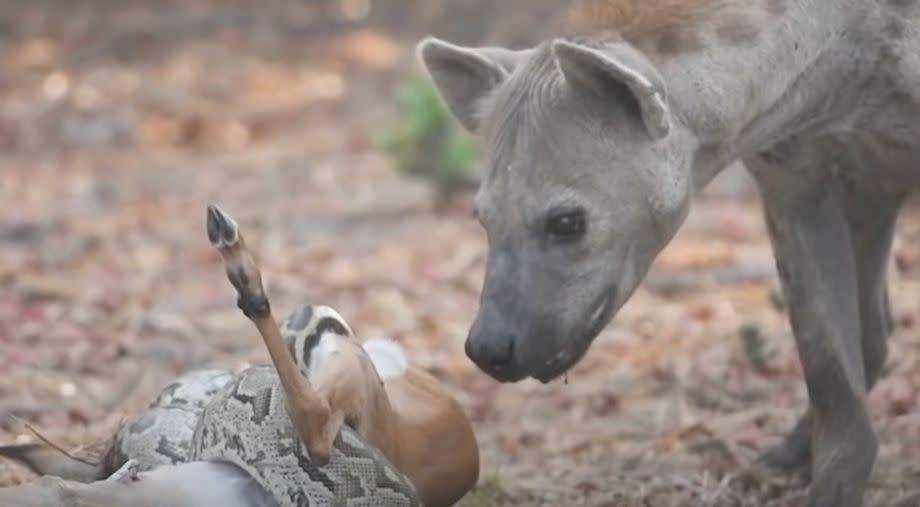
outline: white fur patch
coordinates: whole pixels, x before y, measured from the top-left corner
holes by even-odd
[[[316,381],[315,376],[321,367],[337,350],[337,340],[342,338],[334,333],[327,332],[322,335],[318,343],[311,351],[308,366],[308,378],[312,381]]]
[[[403,347],[394,341],[387,338],[373,338],[363,342],[363,347],[372,361],[380,377],[384,380],[404,374],[408,367],[408,361]]]

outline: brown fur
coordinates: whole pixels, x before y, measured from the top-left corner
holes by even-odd
[[[479,474],[479,453],[472,426],[460,405],[436,379],[419,368],[410,366],[403,374],[382,381],[365,349],[354,338],[336,337],[336,349],[317,371],[315,382],[317,392],[327,400],[332,413],[328,435],[337,435],[342,424],[348,424],[371,444],[381,450],[415,485],[425,506],[438,507],[453,505],[476,484]]]
[[[625,36],[644,34],[660,34],[675,28],[692,24],[710,14],[736,2],[732,0],[576,0],[570,12],[569,24],[575,29],[601,29],[618,31]]]
[[[594,34],[599,31],[615,33],[652,56],[669,56],[701,50],[713,37],[722,43],[730,45],[745,45],[753,43],[759,36],[762,18],[782,16],[786,9],[786,0],[743,1],[739,0],[573,0],[567,19],[567,32],[572,35]]]

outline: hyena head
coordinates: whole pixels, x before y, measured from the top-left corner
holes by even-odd
[[[497,48],[464,48],[429,38],[419,45],[419,56],[453,115],[485,144],[487,170],[476,199],[476,214],[488,234],[489,252],[479,312],[466,343],[466,353],[482,370],[500,381],[515,382],[529,376],[547,383],[575,364],[644,277],[655,256],[673,236],[686,215],[691,194],[692,137],[670,110],[662,77],[642,54],[624,42],[597,48],[560,39],[523,52]]]

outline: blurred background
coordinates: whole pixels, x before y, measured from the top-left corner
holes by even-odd
[[[567,383],[499,385],[475,369],[462,350],[477,305],[486,251],[485,236],[470,215],[470,200],[478,172],[478,148],[448,116],[414,60],[414,43],[429,33],[459,43],[527,47],[550,35],[566,5],[562,0],[69,0],[3,1],[0,11],[0,445],[35,441],[24,421],[63,446],[102,439],[148,403],[164,383],[181,372],[206,366],[237,367],[268,360],[261,341],[238,310],[218,258],[207,244],[204,228],[205,205],[217,202],[239,219],[258,256],[279,318],[303,302],[329,304],[339,309],[361,336],[387,335],[405,345],[414,360],[448,384],[475,422],[483,459],[481,483],[465,506],[676,505],[798,505],[803,495],[798,483],[742,490],[726,480],[790,427],[805,405],[805,391],[759,210],[757,193],[738,166],[727,171],[701,196],[680,235],[662,254],[645,283],[569,376]],[[917,505],[920,422],[917,321],[920,317],[920,212],[912,205],[901,220],[891,272],[897,329],[887,374],[869,399],[882,439],[882,481],[873,482],[869,505]],[[25,470],[0,462],[0,486],[32,478]]]

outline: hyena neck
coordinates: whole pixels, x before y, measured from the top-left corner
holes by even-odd
[[[623,37],[645,53],[661,73],[668,88],[668,101],[674,117],[690,134],[688,142],[694,151],[693,180],[695,189],[700,190],[723,168],[735,160],[768,148],[787,136],[826,125],[842,107],[848,107],[855,85],[846,91],[837,91],[842,82],[855,82],[868,71],[871,54],[871,23],[874,3],[861,0],[838,0],[833,2],[813,0],[765,0],[761,2],[742,2],[737,9],[707,14],[710,18],[667,31],[649,32],[645,36]]]

